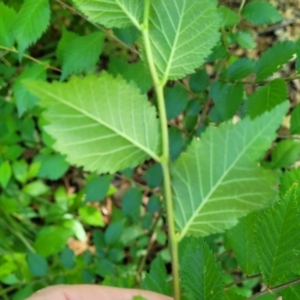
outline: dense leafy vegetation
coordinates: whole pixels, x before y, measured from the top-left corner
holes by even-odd
[[[289,97],[289,82],[300,77],[299,41],[280,41],[267,48],[254,59],[246,56],[250,49],[256,49],[256,40],[252,30],[282,21],[283,17],[279,10],[267,1],[243,1],[236,7],[212,0],[76,0],[66,3],[60,0],[0,1],[0,299],[24,299],[40,288],[57,283],[93,283],[123,287],[138,287],[173,296],[175,300],[246,299],[300,299],[300,224],[299,205],[300,111],[298,103]],[[295,70],[287,76],[282,76],[281,69],[292,64]]]

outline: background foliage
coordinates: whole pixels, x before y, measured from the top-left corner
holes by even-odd
[[[157,116],[159,100],[152,85],[162,84],[167,118],[176,227],[178,233],[180,274],[183,299],[276,299],[279,295],[286,299],[300,299],[299,190],[298,186],[300,149],[299,46],[296,16],[290,14],[296,4],[291,1],[190,1],[188,7],[183,0],[151,1],[148,50],[138,34],[142,30],[143,6],[141,1],[108,1],[0,0],[0,299],[24,299],[40,288],[57,283],[98,283],[122,287],[140,287],[168,295],[172,294],[171,258],[168,246],[168,231],[160,158],[163,151],[162,134]],[[145,61],[150,48],[158,77],[152,79]]]

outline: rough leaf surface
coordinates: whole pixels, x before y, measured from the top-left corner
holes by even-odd
[[[98,77],[90,75],[84,78],[73,77],[68,83],[45,83],[30,81],[26,83],[27,88],[40,98],[42,106],[46,108],[44,116],[50,124],[45,127],[46,131],[56,139],[55,148],[62,153],[66,155],[69,162],[76,165],[81,166],[90,171],[95,171],[99,173],[114,172],[128,167],[137,165],[150,157],[156,157],[160,151],[159,144],[160,139],[155,109],[151,107],[145,96],[140,95],[138,90],[135,86],[129,85],[121,78],[115,78],[105,73]]]
[[[293,272],[293,268],[300,265],[300,230],[299,232],[300,221],[298,209],[299,209],[299,197],[297,197],[297,192],[298,184],[294,184],[288,191],[283,198],[270,208],[258,214],[258,220],[255,227],[255,241],[256,251],[260,268],[266,283],[272,287],[276,285],[296,279],[298,276]]]
[[[12,46],[14,42],[14,37],[11,31],[14,21],[16,14],[16,13],[12,8],[7,6],[3,3],[0,3],[0,45],[8,47]]]
[[[50,20],[50,8],[48,0],[25,0],[25,1],[17,15],[15,21],[12,31],[13,30],[15,36],[18,44],[18,48],[20,56],[22,56],[25,50],[39,38],[47,28]]]
[[[151,6],[149,28],[149,32],[151,43],[151,49],[154,57],[154,61],[161,80],[165,81],[169,79],[178,79],[183,77],[187,74],[193,73],[195,68],[199,67],[203,63],[205,58],[210,54],[211,50],[218,40],[219,19],[217,16],[216,1],[208,0],[195,1],[187,0],[171,0],[167,1],[155,0],[151,0]]]
[[[102,47],[105,36],[102,32],[95,32],[87,35],[75,37],[72,39],[69,38],[69,43],[64,49],[62,57],[62,69],[61,80],[65,79],[71,74],[79,74],[83,72],[87,72],[91,68],[96,65],[97,62],[102,51]],[[70,33],[68,36],[71,37]]]
[[[139,23],[143,11],[144,1],[138,0],[74,0],[74,2],[81,11],[93,22],[101,24],[109,28],[112,27],[126,27],[130,26],[134,23]]]
[[[193,300],[217,300],[222,299],[223,291],[222,275],[220,263],[216,263],[216,259],[206,243],[201,239],[189,237],[184,239],[180,244],[180,270],[182,281],[182,290],[186,299]]]
[[[269,111],[279,104],[285,101],[288,97],[287,90],[287,86],[284,80],[280,79],[275,79],[269,83],[259,88],[251,95],[247,101],[247,106],[246,110],[248,115],[252,118],[254,118],[260,115],[266,111]]]
[[[257,274],[260,272],[258,267],[257,258],[255,253],[253,224],[255,223],[256,217],[255,213],[251,213],[245,217],[240,219],[237,225],[226,232],[227,237],[231,248],[234,252],[239,265],[242,269],[247,275],[252,275]]]
[[[280,70],[284,64],[288,62],[296,52],[296,48],[295,44],[291,41],[285,41],[276,44],[272,47],[265,51],[259,59],[255,67],[256,81],[260,81],[265,79],[274,74],[275,72]]]
[[[276,136],[276,131],[287,109],[289,103],[285,102],[270,112],[267,112],[253,121],[247,118],[235,125],[229,123],[221,125],[218,129],[210,126],[199,141],[195,139],[187,151],[181,155],[172,168],[172,183],[175,200],[175,218],[181,238],[187,234],[191,234],[199,236],[205,236],[213,233],[220,232],[233,226],[237,223],[237,219],[253,210],[263,207],[265,203],[271,200],[274,195],[273,187],[276,181],[276,176],[270,171],[265,170],[259,166],[257,162],[269,147]]]
[[[276,23],[282,20],[282,16],[274,6],[266,1],[262,1],[261,0],[257,1],[252,1],[246,4],[243,10],[242,9],[242,14],[248,22],[259,25]]]

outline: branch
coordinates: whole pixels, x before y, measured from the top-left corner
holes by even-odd
[[[274,293],[286,288],[294,285],[300,283],[300,278],[295,280],[294,280],[287,283],[282,284],[272,288],[269,288],[269,287],[262,291],[256,294],[249,298],[247,299],[249,300],[256,299],[262,296],[270,293]]]
[[[155,230],[157,226],[158,222],[162,216],[163,215],[163,211],[161,210],[158,215],[149,232],[150,240],[147,247],[145,255],[142,258],[139,263],[136,274],[136,283],[139,284],[141,280],[141,274],[144,268],[144,266],[148,257],[150,253],[150,251],[156,240],[156,235]]]
[[[58,68],[50,65],[47,63],[37,59],[29,55],[25,54],[23,54],[23,58],[24,57],[36,63],[43,65],[45,68],[53,70],[57,72],[62,72],[61,69]],[[10,48],[3,46],[0,45],[0,49],[5,50],[5,51],[15,53],[19,53],[17,49],[13,47],[14,48]]]

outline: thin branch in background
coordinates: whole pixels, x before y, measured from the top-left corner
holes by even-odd
[[[160,212],[152,226],[149,233],[150,239],[150,240],[147,247],[145,255],[142,258],[139,263],[136,274],[136,284],[138,285],[141,281],[141,274],[144,268],[144,266],[148,257],[150,253],[150,251],[156,240],[156,235],[155,230],[157,226],[158,222],[162,216],[162,211],[160,211]]]
[[[238,11],[238,14],[241,15],[241,14],[246,2],[246,0],[242,0]]]
[[[249,298],[247,299],[249,300],[256,299],[262,296],[270,293],[274,293],[284,289],[286,288],[294,285],[300,283],[300,278],[295,280],[294,280],[287,283],[282,284],[272,288],[269,287],[262,291],[256,294]]]
[[[62,72],[61,69],[55,67],[50,65],[49,64],[39,60],[29,55],[25,54],[23,54],[23,58],[24,57],[36,63],[43,65],[45,68],[53,70],[57,72]],[[14,48],[10,48],[6,47],[0,45],[0,49],[10,52],[15,53],[19,53],[17,49],[13,47]]]
[[[83,19],[91,24],[98,29],[103,32],[108,36],[117,42],[125,48],[138,55],[140,54],[139,51],[132,47],[128,45],[114,35],[111,30],[108,30],[103,27],[88,20],[84,15],[80,13],[72,6],[66,3],[61,0],[56,0],[63,8],[67,9],[72,13],[79,16]]]

